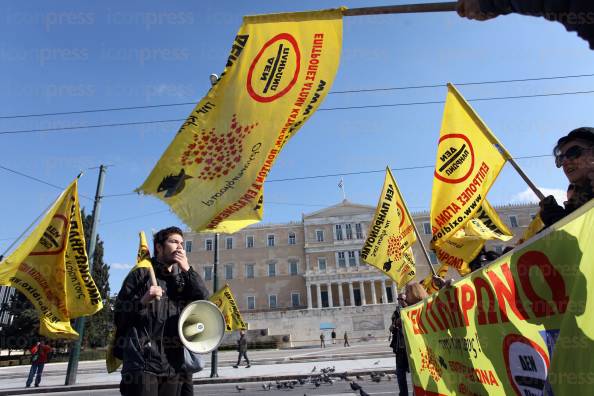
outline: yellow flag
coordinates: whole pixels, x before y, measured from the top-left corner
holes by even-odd
[[[37,226],[18,248],[0,264],[0,285],[15,287],[28,298],[40,315],[40,334],[52,338],[78,338],[78,333],[70,326],[70,319],[93,314],[103,307],[101,296],[92,277],[85,246],[84,232],[80,213],[77,189],[77,179],[75,179],[66,190],[62,193]]]
[[[464,276],[470,272],[469,264],[480,252],[487,240],[495,240],[508,241],[512,239],[513,235],[506,225],[500,218],[497,213],[485,198],[477,214],[472,218],[460,229],[452,236],[446,240],[440,245],[435,247],[437,257],[440,261],[456,269],[460,275]]]
[[[246,329],[247,326],[242,317],[237,306],[235,299],[228,284],[225,284],[225,286],[211,296],[209,300],[219,307],[225,319],[226,327],[226,331]]]
[[[196,106],[139,190],[157,197],[167,203],[178,216],[195,231],[207,230],[230,233],[262,220],[263,184],[276,158],[285,144],[317,109],[329,91],[338,67],[342,41],[342,9],[321,11],[245,17],[233,44],[225,69],[217,83]]]
[[[506,161],[504,154],[505,150],[488,128],[452,84],[448,84],[448,89],[437,152],[431,203],[432,247],[439,247],[465,225],[467,221],[475,217],[490,188]]]
[[[416,242],[414,226],[389,167],[386,170],[385,180],[375,214],[368,231],[368,236],[361,251],[361,258],[367,263],[381,270],[401,287],[414,278],[415,272],[415,265],[412,250],[412,244]]]
[[[429,274],[422,282],[421,280],[421,285],[426,289],[429,294],[431,294],[439,290],[439,289],[435,284],[434,280],[433,279],[433,274]],[[439,268],[436,273],[439,277],[445,279],[446,276],[449,268],[447,264],[442,264]]]
[[[518,242],[518,243],[522,243],[538,233],[539,232],[545,227],[545,225],[540,216],[540,214],[537,214],[528,226],[524,233]]]

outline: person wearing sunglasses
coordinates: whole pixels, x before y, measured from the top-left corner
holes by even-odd
[[[555,164],[558,168],[562,168],[570,184],[568,188],[567,201],[564,202],[564,207],[559,206],[553,196],[548,196],[540,203],[541,209],[540,215],[543,222],[547,227],[574,211],[591,200],[594,196],[593,188],[594,184],[594,128],[588,127],[582,127],[572,131],[566,136],[559,139],[553,151],[555,158]]]

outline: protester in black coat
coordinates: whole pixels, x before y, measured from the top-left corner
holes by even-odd
[[[237,364],[232,367],[237,368],[238,368],[240,364],[242,356],[243,356],[247,364],[245,368],[249,368],[250,366],[249,358],[247,356],[247,338],[244,330],[240,330],[240,337],[237,342],[238,346],[238,359]]]

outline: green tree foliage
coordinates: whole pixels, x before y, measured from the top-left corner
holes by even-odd
[[[22,350],[27,349],[33,345],[39,337],[38,333],[39,329],[39,321],[38,314],[29,300],[22,294],[19,291],[15,290],[8,303],[3,304],[2,309],[12,317],[11,321],[8,325],[4,325],[0,333],[0,348],[11,350]]]

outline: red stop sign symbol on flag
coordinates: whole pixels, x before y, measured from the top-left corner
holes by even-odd
[[[533,341],[519,334],[509,334],[504,338],[503,345],[503,351],[508,377],[513,388],[518,396],[529,395],[544,395],[547,382],[547,377],[550,364],[549,354]]]

